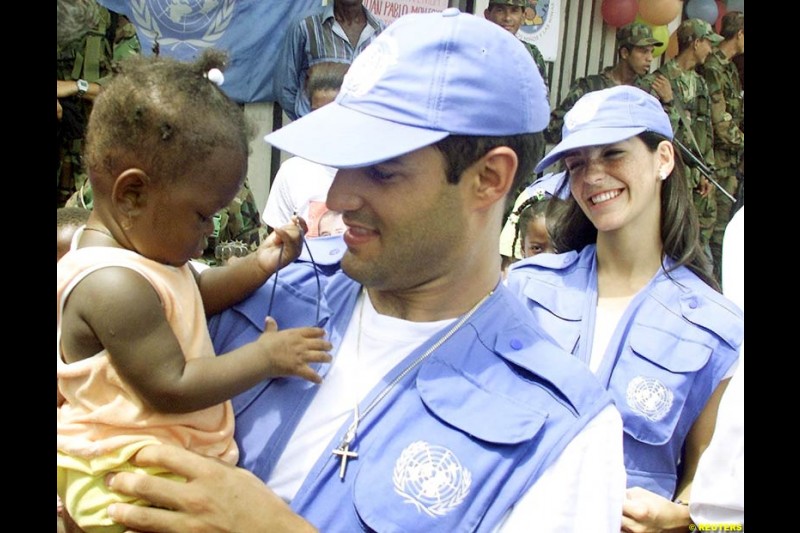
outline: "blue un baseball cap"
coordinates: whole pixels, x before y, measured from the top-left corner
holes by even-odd
[[[611,88],[590,92],[581,97],[565,115],[561,141],[536,166],[535,171],[540,172],[565,156],[567,152],[583,147],[610,144],[622,141],[646,131],[652,131],[672,140],[673,132],[670,121],[661,104],[656,98],[635,86],[622,85]]]
[[[543,131],[549,121],[550,111],[545,84],[530,54],[521,42],[502,27],[484,19],[450,8],[438,13],[410,14],[399,18],[378,36],[353,62],[346,75],[336,100],[265,136],[265,140],[276,147],[311,161],[337,168],[351,168],[371,165],[428,146],[452,134],[482,136],[502,136]]]

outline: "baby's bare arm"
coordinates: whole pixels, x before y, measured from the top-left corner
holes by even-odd
[[[282,377],[297,376],[316,383],[321,383],[322,379],[308,364],[315,362],[331,362],[331,356],[327,353],[332,347],[330,343],[323,338],[324,332],[321,328],[311,327],[295,328],[279,331],[276,322],[270,317],[266,318],[266,330],[255,343],[258,343],[271,362],[267,377]]]
[[[228,265],[206,269],[197,277],[207,316],[211,316],[220,312],[237,303],[252,293],[280,268],[294,261],[300,254],[302,247],[302,237],[306,229],[305,222],[298,218],[296,222],[276,229],[264,240],[256,251]]]
[[[75,353],[94,335],[99,347],[108,349],[112,363],[125,381],[129,383],[146,403],[159,412],[188,412],[208,407],[229,399],[269,377],[293,374],[318,382],[318,376],[306,366],[309,362],[329,362],[330,344],[323,337],[325,332],[320,328],[300,328],[275,334],[274,329],[257,340],[223,356],[192,359],[187,362],[180,345],[167,320],[158,296],[147,280],[130,269],[111,267],[92,273],[75,288],[69,298],[64,318],[65,353]],[[71,335],[69,331],[90,331],[90,335]],[[282,359],[276,364],[276,350],[281,350]],[[89,351],[95,353],[100,350],[92,346]],[[204,322],[195,327],[207,328]],[[289,362],[294,357],[293,367]]]

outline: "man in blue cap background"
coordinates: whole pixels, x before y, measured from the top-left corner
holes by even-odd
[[[317,279],[309,262],[290,264],[251,297],[209,322],[216,349],[236,346],[262,331],[268,312],[282,328],[314,323],[323,326],[334,347],[334,363],[317,368],[325,380],[317,388],[290,379],[266,381],[233,400],[241,469],[225,466],[171,446],[145,448],[135,461],[166,466],[190,480],[185,486],[127,473],[117,474],[109,483],[114,490],[139,496],[163,508],[116,505],[110,515],[131,528],[152,531],[185,531],[197,526],[237,532],[284,531],[505,531],[518,530],[619,532],[624,484],[621,417],[604,390],[583,365],[539,332],[527,311],[502,284],[497,246],[504,211],[521,180],[531,173],[549,112],[545,85],[528,52],[504,28],[452,8],[439,13],[404,16],[393,23],[352,63],[336,101],[265,137],[270,144],[301,157],[339,169],[327,197],[328,208],[344,213],[346,251],[340,262],[343,272]],[[497,113],[497,102],[514,102],[513,112]]]

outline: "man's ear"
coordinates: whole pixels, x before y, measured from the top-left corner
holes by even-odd
[[[140,214],[147,202],[149,190],[152,185],[152,180],[142,169],[132,168],[124,171],[117,177],[112,189],[112,202],[117,210],[123,217],[123,227],[129,230],[134,221]]]
[[[499,200],[504,200],[513,184],[518,165],[518,158],[516,154],[510,147],[500,146],[490,150],[477,162],[475,186],[476,199],[480,208],[486,208],[494,204]]]

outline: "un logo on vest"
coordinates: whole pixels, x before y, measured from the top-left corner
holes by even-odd
[[[656,422],[662,420],[668,413],[672,405],[674,396],[671,390],[658,380],[654,378],[646,378],[642,376],[637,376],[629,382],[626,393],[626,399],[630,408],[644,416],[648,419]]]
[[[432,517],[444,516],[462,503],[469,492],[471,484],[471,472],[463,467],[452,451],[444,447],[430,444],[424,441],[416,441],[404,449],[394,465],[393,479],[395,491],[408,503],[412,503],[418,510]]]

